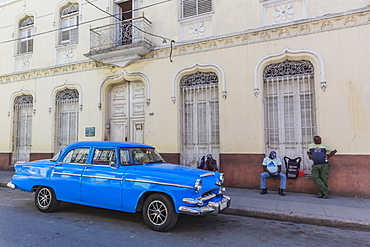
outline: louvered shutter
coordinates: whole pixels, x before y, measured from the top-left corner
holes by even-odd
[[[70,17],[62,19],[62,25],[61,38],[61,42],[62,44],[73,43],[77,43],[78,41],[78,16],[73,16],[71,17]]]
[[[201,14],[206,13],[212,11],[212,1],[210,0],[198,0],[198,14]]]
[[[61,42],[62,44],[67,43],[69,43],[70,37],[69,30],[67,30],[67,29],[69,25],[69,18],[64,18],[66,19],[62,19],[62,23],[61,27],[62,25],[61,38]]]
[[[196,15],[197,14],[196,9],[196,0],[184,0],[182,3],[183,17],[187,17]]]
[[[182,17],[184,18],[192,16],[194,16],[210,12],[212,11],[212,0],[183,0],[182,3]]]

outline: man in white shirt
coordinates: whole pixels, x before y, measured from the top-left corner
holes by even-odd
[[[286,189],[286,175],[283,173],[281,173],[281,168],[282,164],[280,159],[276,156],[276,152],[275,151],[271,151],[268,157],[265,157],[262,164],[264,172],[260,174],[260,188],[262,189],[261,194],[267,194],[266,179],[267,178],[279,178],[280,180],[280,185],[279,192],[278,192],[281,196],[285,196],[284,189]]]

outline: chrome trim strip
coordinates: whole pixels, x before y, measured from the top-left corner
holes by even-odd
[[[193,187],[191,186],[182,185],[178,184],[166,183],[160,182],[150,181],[144,180],[130,179],[126,179],[126,181],[138,182],[147,183],[157,184],[161,185],[176,186],[174,187],[188,188],[193,189]]]
[[[74,174],[66,173],[56,172],[51,173],[54,175],[61,175],[74,176],[79,177],[82,175],[80,174]]]
[[[216,174],[213,172],[210,172],[200,175],[200,177],[204,177],[213,176]]]
[[[216,194],[210,194],[210,195],[202,197],[201,200],[204,201],[211,199],[217,196]]]
[[[101,179],[114,180],[121,181],[124,179],[120,178],[113,178],[109,177],[95,176],[86,175],[76,174],[63,173],[59,172],[53,172],[53,174],[58,175],[63,175],[72,176],[79,177],[96,178]]]
[[[84,175],[81,177],[94,178],[102,179],[113,180],[121,181],[124,179],[120,178],[105,177],[99,176]]]

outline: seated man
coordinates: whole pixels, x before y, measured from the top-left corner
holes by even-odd
[[[265,157],[262,164],[264,172],[260,174],[260,188],[262,189],[261,194],[265,194],[267,193],[266,182],[266,178],[279,178],[280,180],[280,185],[279,192],[278,192],[281,196],[285,196],[284,190],[286,187],[286,175],[283,173],[281,173],[281,167],[282,163],[278,157],[276,157],[276,153],[275,151],[271,151],[268,157]]]

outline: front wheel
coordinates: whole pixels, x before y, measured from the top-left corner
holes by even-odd
[[[47,213],[48,212],[52,212],[56,210],[59,206],[61,202],[57,200],[54,192],[52,188],[46,187],[38,187],[35,193],[34,199],[35,203],[36,206],[39,211]]]
[[[156,231],[166,231],[172,228],[176,224],[178,217],[178,215],[174,209],[173,201],[167,196],[162,194],[157,193],[149,196],[146,200],[144,204],[143,212],[143,218],[146,224],[152,229]]]

